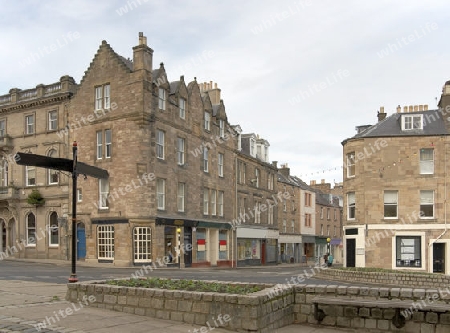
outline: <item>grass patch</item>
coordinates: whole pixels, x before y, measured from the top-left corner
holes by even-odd
[[[243,295],[259,291],[265,289],[262,287],[251,285],[238,285],[192,280],[178,280],[155,278],[148,278],[144,279],[107,280],[105,284],[112,285],[129,287],[150,288],[156,288],[170,290],[180,290],[206,292],[213,292],[235,294]]]

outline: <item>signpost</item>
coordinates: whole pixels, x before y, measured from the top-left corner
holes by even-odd
[[[108,171],[77,161],[77,142],[74,140],[73,147],[73,160],[62,158],[53,158],[47,156],[17,152],[16,163],[20,165],[33,166],[62,171],[71,172],[73,181],[72,196],[72,267],[71,274],[69,278],[69,283],[73,283],[78,281],[76,273],[76,246],[77,238],[76,231],[77,227],[76,222],[77,192],[77,178],[78,174],[82,174],[86,176],[97,178],[107,179],[109,176]]]

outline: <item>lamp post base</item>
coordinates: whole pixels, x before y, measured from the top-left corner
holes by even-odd
[[[78,278],[77,278],[76,274],[71,274],[71,275],[68,280],[69,283],[74,283],[78,282]]]

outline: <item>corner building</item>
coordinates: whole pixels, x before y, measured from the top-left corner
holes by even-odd
[[[438,110],[429,110],[425,105],[397,108],[397,112],[387,117],[382,107],[378,114],[378,123],[372,126],[359,126],[357,135],[342,142],[344,157],[344,180],[343,184],[344,198],[344,265],[348,267],[371,267],[450,274],[450,240],[448,225],[448,174],[450,119],[450,83],[446,82]]]
[[[177,81],[169,81],[163,64],[153,68],[153,50],[147,46],[146,37],[140,32],[138,45],[133,48],[133,59],[129,60],[117,54],[104,40],[80,83],[76,94],[70,104],[68,126],[71,139],[78,142],[78,160],[108,170],[110,179],[79,178],[78,183],[78,217],[79,243],[85,242],[86,251],[79,256],[87,261],[108,262],[123,266],[155,262],[170,257],[169,266],[194,267],[215,265],[233,266],[231,222],[234,215],[235,152],[237,148],[237,133],[229,124],[219,89],[211,83],[185,82],[183,75]]]

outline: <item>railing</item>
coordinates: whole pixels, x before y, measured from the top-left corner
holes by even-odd
[[[44,95],[47,95],[55,93],[60,91],[61,89],[61,83],[57,82],[59,83],[56,83],[46,86],[44,91]]]
[[[30,89],[25,91],[19,92],[19,100],[23,100],[35,98],[37,95],[37,89]]]
[[[3,104],[11,102],[11,95],[7,94],[9,95],[6,95],[0,96],[0,104]]]

